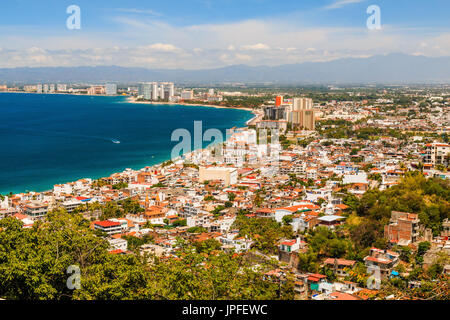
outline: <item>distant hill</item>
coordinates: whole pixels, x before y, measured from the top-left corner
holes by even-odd
[[[302,84],[325,83],[329,84],[336,83],[425,83],[450,82],[450,57],[440,57],[434,58],[422,56],[414,56],[402,54],[391,54],[387,55],[379,55],[367,58],[348,58],[335,60],[327,62],[310,62],[269,67],[270,66],[256,66],[236,65],[212,69],[190,70],[177,69],[177,70],[151,69],[131,67],[108,66],[86,67],[48,67],[26,68],[6,68],[0,69],[0,83],[5,82],[102,82],[110,81],[123,82],[158,81],[171,81],[187,83],[214,83],[233,82],[258,83]]]

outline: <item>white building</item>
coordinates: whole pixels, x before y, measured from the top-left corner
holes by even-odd
[[[219,237],[219,241],[223,244],[223,248],[225,249],[227,248],[231,248],[235,250],[235,252],[243,252],[248,251],[253,243],[253,241],[245,237],[237,237],[237,233],[233,232],[232,233],[228,233],[225,235]]]
[[[366,172],[362,171],[360,171],[360,172],[352,174],[346,174],[343,176],[343,180],[342,183],[344,184],[348,184],[361,183],[366,184],[368,183],[367,174]]]
[[[449,165],[450,149],[450,144],[438,143],[434,143],[430,144],[425,145],[425,154],[423,155],[423,159],[425,164],[430,164],[434,166],[439,164],[442,165],[447,166]]]
[[[158,91],[158,83],[156,82],[152,82],[151,85],[151,100],[155,101],[158,100],[159,96]]]
[[[228,167],[211,167],[207,168],[203,167],[199,167],[199,182],[202,183],[205,181],[216,180],[222,180],[225,186],[233,185],[237,183],[237,169]]]
[[[116,95],[117,93],[117,84],[109,83],[107,83],[105,89],[106,95]]]
[[[165,99],[165,93],[164,89],[165,91],[164,83],[161,83],[160,86],[159,91],[159,95],[160,99]]]
[[[69,200],[62,203],[62,207],[64,207],[68,213],[74,212],[73,211],[74,209],[84,204],[82,203],[84,202],[78,201],[80,200],[76,200],[72,199],[74,200]]]
[[[193,90],[185,90],[183,91],[182,91],[181,95],[181,99],[184,100],[192,100],[194,98],[194,94]]]
[[[155,100],[157,99],[153,99],[153,94],[152,96],[153,90],[152,92],[153,84],[151,83],[141,83],[140,87],[139,88],[139,96],[146,100]]]
[[[62,92],[67,91],[67,85],[65,84],[57,84],[57,87],[56,88],[58,92]]]
[[[108,241],[110,245],[110,250],[118,250],[127,251],[127,241],[124,239],[118,238],[116,239],[108,239]]]

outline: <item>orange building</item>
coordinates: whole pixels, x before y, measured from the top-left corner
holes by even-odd
[[[283,96],[276,96],[275,102],[275,106],[281,106],[279,105],[283,104]]]

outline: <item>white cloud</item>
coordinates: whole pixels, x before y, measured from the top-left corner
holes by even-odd
[[[249,45],[245,45],[240,48],[243,50],[268,50],[271,48],[267,45],[262,43],[256,43],[258,44]]]
[[[237,53],[235,56],[238,60],[247,61],[253,60],[252,59],[252,57],[250,55],[242,54]]]
[[[329,10],[336,9],[343,7],[350,4],[359,3],[366,1],[364,0],[335,0],[333,3],[325,7],[325,9]]]
[[[118,8],[114,11],[126,13],[146,14],[147,14],[155,16],[162,16],[162,14],[158,12],[151,10],[145,10],[134,8]]]
[[[157,43],[154,44],[142,47],[140,48],[145,49],[147,49],[152,51],[169,52],[177,52],[181,50],[177,47],[171,44]]]
[[[46,51],[45,49],[37,47],[32,47],[27,50],[28,52],[33,54],[36,53],[45,53]]]
[[[305,20],[292,17],[274,18],[262,20],[255,19],[228,23],[176,26],[160,21],[151,21],[143,17],[133,18],[122,16],[112,18],[118,26],[118,30],[84,34],[67,32],[59,33],[54,30],[21,29],[20,37],[13,29],[3,28],[0,32],[0,67],[33,66],[63,66],[107,65],[138,66],[150,68],[182,68],[189,69],[210,68],[243,63],[250,65],[276,65],[329,60],[348,57],[359,57],[396,52],[411,54],[419,51],[428,56],[439,56],[450,55],[450,34],[440,30],[424,33],[384,25],[380,32],[374,33],[363,26],[359,28],[313,27],[300,24]],[[152,40],[149,44],[149,34]]]
[[[219,59],[224,62],[230,61],[229,60],[229,55],[224,53],[225,54],[221,54],[219,57]]]

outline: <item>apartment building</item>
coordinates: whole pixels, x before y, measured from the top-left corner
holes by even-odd
[[[398,265],[399,261],[399,254],[395,252],[388,250],[382,250],[374,247],[370,249],[370,254],[364,258],[365,264],[369,273],[372,274],[377,275],[377,270],[379,270],[379,275],[381,280],[385,280],[389,278],[393,269]]]
[[[449,166],[450,150],[450,144],[438,143],[425,144],[425,153],[422,155],[424,164],[431,164],[432,166],[439,165]]]
[[[199,167],[199,182],[201,183],[207,181],[215,180],[219,180],[223,181],[224,185],[227,186],[232,185],[237,183],[237,168],[219,167],[211,167],[207,168],[203,167]]]
[[[190,100],[194,99],[194,91],[192,90],[185,90],[181,92],[181,99],[184,100]]]
[[[101,95],[105,94],[105,86],[90,86],[92,87],[88,88],[87,93],[89,95]]]
[[[351,260],[333,258],[329,258],[325,259],[324,264],[334,271],[335,274],[339,276],[344,277],[348,275],[346,269],[351,269],[355,266],[356,262],[357,261]]]
[[[94,229],[102,231],[109,235],[117,234],[122,232],[122,226],[120,222],[106,220],[104,221],[98,221],[94,222]]]
[[[392,211],[391,216],[390,223],[386,225],[384,231],[385,237],[390,243],[405,246],[411,243],[417,242],[419,235],[419,221],[418,214],[407,213],[403,212]]]
[[[34,220],[42,218],[47,214],[48,210],[48,206],[49,205],[36,202],[30,202],[24,206],[24,213],[32,219]]]

